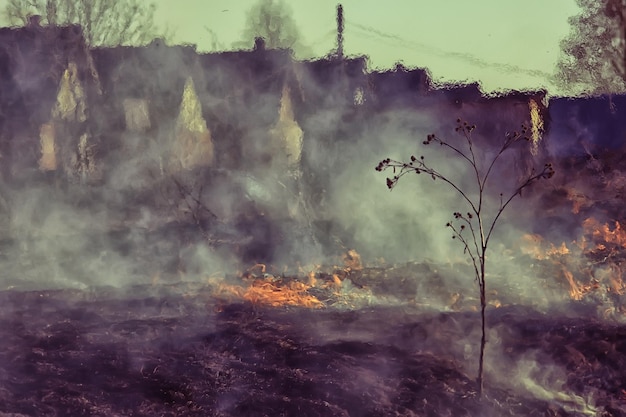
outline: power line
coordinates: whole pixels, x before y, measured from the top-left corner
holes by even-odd
[[[521,73],[537,77],[550,79],[553,75],[545,71],[523,68],[516,65],[486,61],[470,53],[454,52],[435,47],[422,42],[408,40],[397,35],[381,31],[373,27],[352,22],[347,25],[347,28],[354,28],[360,32],[360,36],[365,36],[380,41],[389,45],[398,46],[407,49],[413,50],[418,49],[440,57],[449,58],[460,60],[481,68],[492,68],[509,73]]]

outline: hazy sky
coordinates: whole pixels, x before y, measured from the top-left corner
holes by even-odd
[[[399,61],[408,66],[428,67],[436,80],[480,81],[486,91],[515,88],[522,89],[546,87],[551,91],[556,92],[549,80],[560,52],[559,41],[569,33],[568,17],[577,14],[579,10],[573,0],[343,0],[345,23],[345,52],[350,55],[367,54],[370,58],[370,69],[389,68]],[[196,44],[199,51],[209,51],[215,48],[231,49],[233,43],[241,41],[247,11],[257,0],[156,0],[158,23],[169,26],[175,33],[175,42]],[[325,55],[335,47],[336,31],[335,21],[337,0],[284,0],[291,9],[303,37],[302,41],[318,56]],[[0,0],[3,9],[7,0]]]
[[[574,0],[344,0],[345,32],[345,53],[350,54],[367,54],[370,58],[370,68],[390,68],[398,61],[402,61],[408,66],[428,67],[435,79],[481,81],[484,90],[546,87],[554,91],[547,78],[553,71],[559,52],[559,41],[569,33],[568,17],[579,12]],[[257,0],[157,0],[159,23],[168,24],[175,32],[175,41],[196,44],[199,51],[211,50],[216,42],[228,50],[233,42],[241,40],[247,11]],[[303,40],[317,55],[324,55],[334,47],[336,34],[336,0],[286,0],[301,31]]]

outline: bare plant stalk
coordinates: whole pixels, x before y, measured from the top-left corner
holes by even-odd
[[[433,134],[428,135],[423,144],[428,145],[436,142],[467,162],[478,187],[478,196],[473,198],[458,184],[435,168],[428,165],[424,157],[411,156],[408,163],[387,158],[381,161],[375,169],[381,171],[392,169],[395,175],[387,179],[387,188],[392,189],[402,177],[409,173],[426,174],[434,180],[440,180],[452,187],[469,206],[469,211],[464,214],[460,212],[453,212],[454,220],[445,225],[453,231],[452,238],[460,241],[472,262],[476,280],[479,286],[481,309],[481,341],[477,381],[477,390],[480,398],[483,390],[483,368],[486,339],[485,311],[487,306],[485,280],[486,254],[490,239],[497,223],[505,209],[517,195],[540,179],[549,179],[555,174],[551,164],[546,164],[540,172],[532,171],[513,191],[507,198],[500,192],[500,205],[491,219],[485,212],[484,204],[487,194],[487,182],[499,157],[515,144],[524,141],[529,141],[528,135],[529,129],[523,125],[521,131],[507,134],[502,145],[485,170],[482,170],[477,161],[472,136],[475,126],[457,119],[456,131],[465,139],[463,147],[450,143]],[[469,236],[465,231],[469,229]]]

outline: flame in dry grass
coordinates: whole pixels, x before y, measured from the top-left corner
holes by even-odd
[[[247,301],[259,305],[264,305],[273,307],[296,306],[308,308],[321,308],[325,305],[314,296],[308,293],[308,290],[316,284],[315,272],[309,273],[309,282],[308,284],[295,280],[286,281],[276,280],[274,276],[266,273],[267,267],[263,264],[256,264],[241,274],[242,279],[251,283],[246,287],[239,285],[231,285],[223,283],[218,286],[215,293],[216,296],[230,299],[234,298]]]
[[[333,273],[322,273],[320,264],[315,266],[307,272],[302,267],[298,268],[300,276],[304,276],[303,281],[294,278],[282,279],[272,274],[268,274],[266,264],[255,264],[240,274],[242,280],[250,284],[246,285],[233,285],[222,283],[218,285],[215,294],[218,298],[237,299],[248,301],[254,304],[263,305],[274,307],[295,306],[309,308],[322,308],[326,305],[308,291],[313,288],[324,289],[339,297],[344,287],[344,281],[352,272],[364,270],[361,257],[355,250],[349,250],[343,256],[344,267],[333,267]]]
[[[570,250],[563,241],[560,246],[556,246],[552,243],[545,243],[542,236],[535,234],[525,234],[522,238],[521,247],[522,253],[523,253],[539,260],[551,259],[556,257],[570,254]]]
[[[256,279],[247,288],[242,286],[222,284],[218,286],[216,293],[219,297],[234,298],[248,301],[254,304],[264,305],[273,307],[296,306],[310,308],[321,308],[324,306],[322,302],[314,296],[307,293],[310,286],[298,281],[291,281],[285,284],[262,279]]]
[[[570,286],[570,298],[577,300],[581,300],[585,293],[583,290],[582,285],[575,280],[571,271],[570,271],[562,264],[562,271]]]
[[[619,246],[626,249],[626,231],[621,229],[621,224],[617,221],[616,221],[613,229],[606,223],[601,225],[595,218],[588,218],[583,222],[583,226],[585,233],[592,236],[593,240],[597,242],[597,249],[604,250],[609,244]]]
[[[569,285],[569,294],[572,299],[581,300],[589,293],[601,289],[613,294],[622,295],[626,293],[626,286],[620,261],[620,252],[626,248],[626,230],[622,230],[620,223],[616,221],[612,227],[607,223],[603,224],[591,217],[583,221],[583,235],[569,247],[563,242],[559,247],[547,242],[539,235],[523,235],[521,246],[522,252],[538,260],[548,260],[554,262],[558,266]],[[589,280],[583,279],[584,283],[575,277],[589,275]],[[581,263],[582,259],[594,260],[593,262]]]
[[[623,295],[626,291],[626,285],[624,282],[622,268],[619,261],[610,260],[612,256],[626,247],[626,230],[622,230],[620,222],[616,221],[612,229],[608,223],[600,224],[595,218],[588,218],[583,223],[583,227],[586,233],[591,236],[591,240],[596,245],[590,249],[590,252],[598,252],[603,254],[604,258],[603,262],[608,262],[610,269],[610,273],[607,280],[607,286],[608,290],[616,294]]]
[[[247,289],[243,295],[244,299],[256,304],[262,304],[275,307],[286,306],[297,306],[311,308],[319,308],[323,307],[323,303],[313,296],[307,293],[309,286],[301,282],[295,281],[291,281],[284,285],[279,286],[275,283],[261,280],[255,280],[252,285]]]
[[[536,234],[532,235],[528,234],[523,236],[521,248],[522,252],[538,260],[547,260],[552,262],[558,266],[563,276],[569,284],[569,294],[572,299],[580,300],[588,293],[596,288],[594,285],[584,284],[577,280],[571,270],[570,265],[578,262],[571,262],[575,257],[564,241],[558,246],[549,242],[545,242],[541,236]],[[577,249],[581,251],[575,251],[579,256],[583,249],[577,242],[573,242],[572,248]]]

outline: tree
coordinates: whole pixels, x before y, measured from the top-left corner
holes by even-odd
[[[530,142],[529,129],[524,126],[521,131],[507,134],[504,142],[485,169],[479,164],[472,137],[475,126],[458,120],[456,130],[464,139],[464,147],[450,143],[433,134],[428,135],[423,144],[428,145],[436,143],[461,158],[468,164],[477,186],[477,196],[473,197],[468,190],[461,188],[461,185],[428,164],[423,156],[418,158],[411,156],[409,162],[396,161],[388,158],[381,161],[375,169],[380,172],[391,168],[395,175],[387,180],[387,186],[391,191],[403,176],[410,173],[423,174],[435,180],[440,180],[453,188],[467,205],[468,212],[453,212],[453,220],[445,225],[452,230],[452,238],[460,241],[471,260],[479,287],[481,310],[481,341],[477,381],[478,394],[482,396],[484,352],[486,343],[486,329],[485,311],[487,303],[485,274],[486,270],[486,256],[492,234],[499,219],[506,208],[516,196],[520,195],[523,190],[539,180],[551,178],[554,174],[553,166],[547,163],[539,173],[534,170],[524,177],[511,194],[506,197],[500,192],[500,204],[495,212],[488,210],[486,204],[488,194],[487,182],[502,154],[520,142]]]
[[[569,36],[561,42],[562,54],[557,64],[555,79],[557,85],[567,93],[614,93],[626,91],[626,0],[576,0],[582,13],[569,19],[571,30]]]
[[[91,46],[142,45],[157,37],[158,29],[154,22],[155,4],[138,0],[118,0],[114,1],[104,0],[8,0],[3,12],[11,25],[24,25],[28,23],[30,16],[37,15],[41,16],[41,23],[45,25],[58,25],[77,24],[81,25],[86,42]]]
[[[246,25],[243,32],[242,41],[236,43],[235,46],[240,47],[249,48],[253,43],[256,38],[263,38],[265,42],[265,47],[272,49],[291,49],[298,54],[308,54],[309,48],[302,43],[300,32],[292,14],[292,11],[284,0],[260,0],[248,10],[247,14]]]

